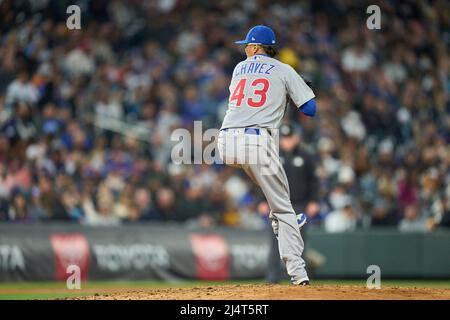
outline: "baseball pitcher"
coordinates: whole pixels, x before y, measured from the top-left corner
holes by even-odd
[[[275,35],[272,29],[266,26],[259,25],[252,28],[248,33],[245,40],[237,41],[236,44],[245,45],[246,60],[238,63],[233,72],[231,83],[229,87],[230,93],[228,108],[219,134],[218,143],[219,155],[224,163],[231,166],[242,168],[246,173],[262,190],[271,209],[270,216],[274,233],[278,240],[280,257],[285,262],[287,271],[293,285],[309,285],[309,280],[302,255],[304,248],[304,243],[299,229],[306,221],[306,216],[302,214],[297,216],[291,204],[289,187],[287,178],[278,154],[278,129],[285,113],[288,95],[302,113],[314,117],[316,110],[315,95],[303,78],[290,66],[274,59],[276,42]]]

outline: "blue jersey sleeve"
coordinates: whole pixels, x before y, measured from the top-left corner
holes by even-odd
[[[299,107],[300,111],[306,115],[311,117],[315,117],[314,116],[316,112],[316,102],[314,98],[312,98],[305,103]]]

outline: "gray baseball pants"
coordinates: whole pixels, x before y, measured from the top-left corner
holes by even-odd
[[[280,258],[285,262],[288,275],[291,277],[291,281],[295,282],[308,278],[305,268],[305,262],[302,257],[304,246],[297,221],[296,215],[291,203],[288,181],[283,167],[280,161],[278,149],[277,136],[274,132],[270,133],[266,128],[231,128],[219,131],[218,146],[220,158],[224,163],[233,167],[242,168],[246,173],[262,190],[271,209],[270,216],[274,233],[278,240]]]

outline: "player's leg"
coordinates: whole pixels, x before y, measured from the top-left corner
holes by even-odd
[[[285,262],[287,271],[293,282],[307,279],[307,274],[305,268],[305,263],[302,257],[302,253],[304,248],[304,243],[301,236],[295,212],[290,204],[289,198],[283,185],[284,181],[282,180],[280,175],[260,175],[257,166],[253,165],[243,165],[245,172],[253,174],[258,182],[271,208],[271,215],[276,219],[276,223],[278,228],[277,233],[280,258]]]
[[[299,221],[299,216],[296,214],[291,202],[290,201],[290,190],[288,180],[283,166],[279,160],[277,164],[279,167],[279,173],[281,176],[282,183],[286,185],[287,193],[289,199],[289,203],[293,211],[296,218],[296,222],[295,227],[300,228],[306,223],[306,217],[303,213],[302,216],[303,220]],[[302,277],[296,277],[292,282],[300,282],[304,280],[309,280],[306,270],[306,263],[302,257],[302,263],[304,272],[302,271]],[[303,255],[305,248],[304,240],[302,236],[301,232],[299,232],[299,240],[301,255]],[[278,229],[280,228],[280,221],[281,220],[277,219]],[[278,150],[271,150],[278,156]],[[271,214],[277,217],[279,215]],[[275,145],[272,145],[273,149]],[[279,159],[278,157],[275,159]],[[288,273],[289,275],[289,270]]]
[[[255,146],[249,146],[249,148],[263,148],[262,154],[270,154],[270,170],[265,170],[261,164],[246,164],[242,166],[245,171],[261,188],[268,202],[271,209],[271,218],[276,220],[277,230],[273,231],[278,234],[278,241],[280,257],[286,264],[287,271],[294,283],[307,278],[307,274],[305,268],[305,263],[302,257],[304,246],[303,240],[300,233],[296,215],[290,201],[289,192],[289,187],[286,175],[278,156],[274,143],[269,136],[269,143]]]
[[[277,151],[271,137],[266,135],[262,137],[246,139],[243,130],[232,130],[227,132],[223,131],[220,132],[218,141],[219,153],[221,158],[225,164],[243,168],[246,173],[255,183],[261,187],[271,209],[271,219],[275,220],[277,226],[276,231],[280,256],[282,260],[286,263],[286,269],[293,282],[306,278],[305,263],[301,256],[303,249],[303,241],[299,229],[295,213],[290,202],[288,182],[283,168],[279,159]],[[270,154],[269,167],[259,162],[252,162],[251,156],[256,154],[264,156]],[[249,160],[249,164],[241,164],[245,160]]]

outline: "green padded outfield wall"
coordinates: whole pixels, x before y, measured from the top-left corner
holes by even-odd
[[[270,240],[273,235],[270,229],[259,231],[220,228],[204,229],[186,228],[185,226],[153,223],[112,227],[88,227],[71,224],[0,224],[0,281],[44,281],[65,279],[67,266],[77,264],[87,280],[162,280],[195,279],[223,280],[228,279],[262,279],[266,275]],[[380,266],[382,278],[430,278],[450,279],[450,230],[439,230],[429,233],[402,233],[394,229],[381,229],[363,230],[350,233],[330,234],[319,230],[305,229],[306,246],[321,252],[326,258],[325,263],[313,273],[313,278],[350,278],[367,279],[367,266],[372,265]]]
[[[381,229],[380,230],[358,231],[350,233],[330,234],[316,230],[309,231],[307,235],[307,247],[313,248],[321,253],[326,257],[326,261],[316,272],[316,277],[365,277],[368,265],[379,265],[382,277],[399,278],[411,278],[415,277],[426,278],[450,278],[450,231],[438,230],[431,233],[401,233],[397,230]]]

